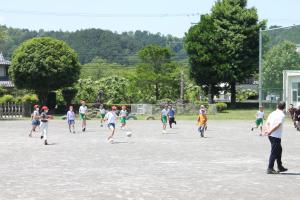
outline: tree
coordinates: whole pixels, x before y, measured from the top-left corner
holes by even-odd
[[[193,78],[197,84],[201,86],[208,95],[209,103],[213,103],[213,96],[217,94],[219,90],[218,86],[221,82],[222,73],[220,69],[222,65],[219,65],[218,59],[220,59],[218,54],[218,41],[216,41],[217,37],[215,31],[213,20],[210,15],[202,15],[201,20],[198,24],[191,27],[186,35],[185,44],[186,49],[189,56],[189,61],[191,66],[190,73],[191,78]]]
[[[80,73],[80,65],[78,61],[77,55],[74,50],[69,47],[65,42],[47,37],[43,37],[41,38],[36,38],[28,40],[21,44],[14,52],[12,59],[12,64],[9,70],[9,74],[17,88],[22,89],[27,89],[35,91],[42,103],[46,102],[47,94],[51,91],[70,86],[77,81]]]
[[[66,87],[68,88],[63,88],[61,92],[64,100],[65,100],[66,104],[66,105],[70,105],[72,101],[75,97],[77,93],[77,89],[73,87]]]
[[[247,8],[247,0],[218,0],[212,9],[211,17],[213,18],[215,30],[218,34],[217,35],[219,53],[223,55],[221,60],[219,60],[223,66],[222,68],[223,74],[223,81],[230,84],[231,100],[232,104],[235,104],[236,100],[236,84],[243,81],[248,78],[252,77],[258,68],[259,38],[259,29],[264,27],[265,22],[258,23],[258,17],[256,8]]]
[[[282,91],[283,85],[283,73],[282,75],[283,70],[300,70],[300,55],[296,50],[296,45],[293,43],[288,41],[284,41],[274,46],[273,47],[270,51],[266,53],[264,60],[263,69],[263,81],[264,89],[265,89],[270,92]]]
[[[176,69],[177,65],[171,62],[171,53],[169,49],[155,45],[149,45],[141,50],[139,53],[139,56],[142,62],[137,68],[137,76],[140,81],[138,83],[141,87],[141,85],[146,89],[148,89],[150,94],[153,94],[153,89],[154,91],[155,101],[159,100],[162,96],[161,89],[165,86],[169,84],[167,83],[173,81],[171,75]]]

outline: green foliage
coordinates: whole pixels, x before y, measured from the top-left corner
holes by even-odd
[[[227,104],[222,102],[219,102],[215,104],[216,106],[216,108],[218,112],[222,112],[226,110],[227,108]]]
[[[250,98],[250,97],[254,97],[258,96],[258,92],[254,90],[248,89],[241,89],[243,90],[238,90],[237,93],[237,100],[240,102],[242,102]]]
[[[3,103],[14,102],[14,97],[11,95],[5,95],[1,97],[0,98],[0,103],[2,104]]]
[[[37,95],[35,94],[27,94],[22,97],[22,102],[25,103],[30,103],[31,104],[38,103],[39,100]]]
[[[3,86],[0,86],[0,97],[4,95],[8,92]]]
[[[85,78],[87,79],[79,79],[75,86],[75,87],[77,90],[78,91],[75,99],[76,102],[80,102],[80,100],[84,100],[89,103],[93,103],[97,101],[96,100],[98,92],[100,89],[99,85],[99,81],[94,81],[90,78]]]
[[[263,80],[264,88],[268,90],[268,91],[277,90],[282,90],[283,84],[283,76],[282,71],[285,70],[300,70],[300,55],[296,50],[296,45],[291,42],[287,41],[284,41],[274,46],[273,47],[265,56],[263,67]]]
[[[264,27],[264,22],[259,24],[256,8],[247,8],[247,0],[220,0],[213,6],[211,14],[201,16],[201,20],[197,25],[190,28],[185,41],[191,65],[191,76],[199,85],[203,86],[207,93],[217,94],[219,90],[218,86],[221,82],[229,83],[231,87],[232,102],[235,102],[235,86],[237,82],[242,82],[247,78],[252,77],[256,71],[258,63],[258,34],[259,28]],[[210,95],[210,102],[213,100]]]
[[[77,93],[77,89],[75,88],[70,87],[62,89],[62,94],[63,98],[68,106],[69,105],[70,105],[72,101],[75,97]]]
[[[100,57],[110,62],[124,64],[135,64],[139,62],[137,54],[138,51],[148,45],[153,44],[164,46],[168,46],[175,54],[174,59],[178,60],[187,58],[182,45],[182,39],[168,35],[168,37],[160,34],[161,33],[153,34],[146,31],[124,32],[120,34],[111,31],[98,29],[86,29],[73,32],[53,31],[46,31],[42,30],[36,31],[30,31],[26,29],[8,28],[2,25],[2,29],[7,32],[8,37],[4,42],[0,43],[0,50],[11,56],[14,49],[26,40],[36,37],[52,37],[64,41],[70,45],[78,54],[80,62],[84,64],[92,61],[96,57]]]
[[[178,64],[171,62],[171,53],[169,49],[155,45],[151,45],[146,47],[139,52],[139,55],[143,63],[138,66],[136,72],[136,86],[144,96],[143,101],[147,102],[156,101],[165,98],[178,99],[179,91],[179,83],[180,73]]]
[[[9,69],[9,73],[16,87],[22,89],[32,89],[40,96],[42,101],[45,99],[49,91],[56,90],[71,85],[79,79],[80,67],[76,54],[65,42],[50,38],[45,37],[43,38],[34,38],[23,43],[16,49],[12,58],[12,64]]]

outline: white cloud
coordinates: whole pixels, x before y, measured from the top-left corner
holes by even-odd
[[[2,16],[0,16],[0,24],[4,22],[5,18]]]

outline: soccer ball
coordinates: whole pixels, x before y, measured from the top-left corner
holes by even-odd
[[[128,131],[130,132],[126,132],[126,136],[129,137],[133,136],[132,135],[132,132]]]

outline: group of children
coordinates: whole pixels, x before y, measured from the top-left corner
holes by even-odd
[[[99,113],[100,121],[100,126],[103,127],[103,123],[106,122],[109,129],[110,133],[107,139],[108,143],[113,143],[113,138],[115,131],[115,126],[117,118],[120,118],[121,125],[121,129],[124,130],[126,126],[127,117],[128,113],[126,109],[126,106],[122,106],[122,110],[120,112],[118,117],[116,113],[117,107],[112,105],[112,108],[107,112],[103,106],[104,105],[100,105]],[[49,110],[47,106],[43,106],[41,112],[38,105],[34,105],[34,110],[31,117],[32,121],[32,129],[30,130],[29,137],[32,137],[32,133],[36,131],[37,127],[41,130],[42,134],[41,135],[41,139],[44,139],[44,145],[48,145],[47,137],[48,133],[48,120],[53,118],[52,115],[47,114]],[[69,106],[69,109],[66,116],[67,121],[70,134],[71,133],[75,133],[75,121],[76,117],[73,106]],[[79,109],[79,116],[82,123],[82,132],[85,132],[87,123],[86,124],[88,110],[85,101],[81,100],[81,105]],[[126,136],[130,137],[132,133],[127,131]]]

